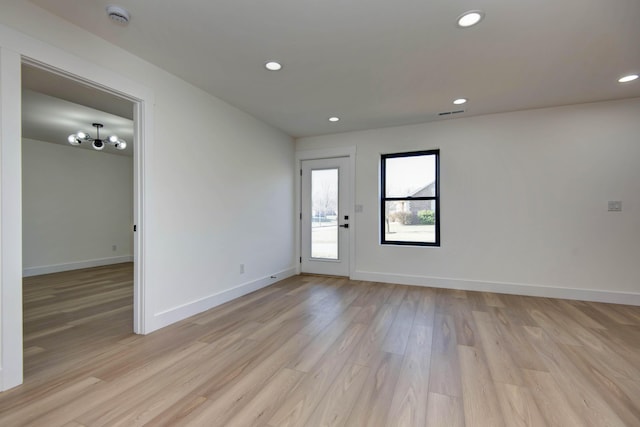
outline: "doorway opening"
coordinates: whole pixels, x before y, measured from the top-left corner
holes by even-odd
[[[104,347],[133,333],[134,262],[134,112],[134,102],[23,60],[21,68],[22,93],[22,178],[23,356],[24,378],[28,380],[91,360],[91,354],[104,352]],[[108,141],[96,150],[90,142],[73,146],[68,142],[69,134],[85,131],[95,139],[117,134],[119,141],[125,141],[118,149]],[[91,126],[100,122],[103,136],[96,135]]]
[[[0,117],[0,179],[1,211],[0,238],[2,249],[0,256],[0,322],[2,329],[0,336],[1,365],[0,370],[0,392],[19,385],[23,382],[22,285],[22,182],[21,159],[22,144],[21,137],[22,120],[21,115],[21,65],[26,64],[123,98],[133,103],[134,128],[133,178],[134,182],[134,223],[138,231],[134,233],[133,254],[135,267],[133,281],[133,332],[143,335],[155,329],[154,319],[146,289],[146,243],[149,233],[145,232],[148,150],[145,142],[153,140],[154,92],[150,88],[95,63],[83,59],[66,51],[28,37],[1,25],[2,43],[0,47],[0,92],[2,100],[2,113]]]

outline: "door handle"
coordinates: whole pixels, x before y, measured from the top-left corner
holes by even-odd
[[[348,224],[339,225],[339,227],[345,228],[349,228],[349,224],[347,223]]]

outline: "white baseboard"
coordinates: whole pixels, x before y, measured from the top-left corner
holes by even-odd
[[[23,277],[27,277],[39,275],[81,269],[128,262],[133,262],[133,256],[128,255],[126,256],[122,256],[89,260],[72,262],[68,263],[35,267],[28,267],[23,269]]]
[[[148,333],[200,313],[237,298],[263,288],[279,281],[295,275],[295,266],[278,272],[271,275],[241,284],[235,287],[183,305],[155,314],[152,323],[148,329]]]
[[[454,279],[412,275],[392,274],[378,272],[356,271],[350,278],[354,280],[370,281],[388,283],[461,290],[489,292],[508,294],[555,298],[588,301],[621,304],[640,306],[640,293],[636,293],[557,287],[538,285],[481,281],[461,279]]]

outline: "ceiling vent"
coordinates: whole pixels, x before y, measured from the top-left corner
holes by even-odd
[[[113,5],[109,5],[106,9],[109,18],[113,21],[119,24],[124,25],[128,24],[130,17],[128,11],[121,7]]]
[[[445,116],[458,114],[463,113],[466,111],[464,110],[458,110],[454,111],[442,112],[438,113],[438,116]]]

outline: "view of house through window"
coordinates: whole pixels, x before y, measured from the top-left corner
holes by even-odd
[[[418,245],[439,246],[440,242],[439,221],[439,185],[438,181],[439,169],[439,150],[424,151],[381,155],[381,182],[381,240],[383,244]]]
[[[332,169],[311,170],[311,192],[312,214],[311,253],[312,258],[338,259],[338,223],[337,219],[338,205],[338,168]]]

